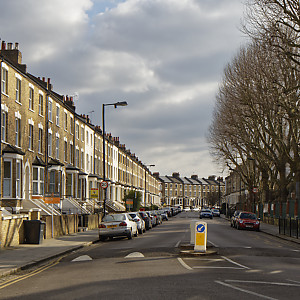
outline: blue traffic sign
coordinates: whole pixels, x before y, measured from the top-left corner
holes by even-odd
[[[200,233],[206,232],[205,231],[205,225],[203,224],[198,224],[196,228],[196,231]]]

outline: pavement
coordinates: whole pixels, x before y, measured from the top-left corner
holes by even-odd
[[[43,240],[43,242],[39,244],[21,244],[16,247],[10,247],[0,250],[0,277],[8,276],[22,270],[24,270],[47,261],[53,259],[57,258],[66,254],[84,247],[92,245],[94,243],[98,242],[99,238],[97,229],[95,229],[77,233],[77,234],[68,235],[52,239]],[[279,235],[277,226],[263,223],[261,223],[260,230],[265,233],[274,236],[300,244],[300,239],[293,238],[283,235]]]

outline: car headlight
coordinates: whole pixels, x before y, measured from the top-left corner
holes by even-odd
[[[244,220],[239,220],[239,224],[240,222],[242,225],[243,221]]]
[[[255,224],[258,225],[259,224],[259,220],[258,222],[257,220]]]

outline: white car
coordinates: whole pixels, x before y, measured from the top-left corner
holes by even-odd
[[[187,212],[191,210],[190,207],[186,207],[182,210],[186,212]]]
[[[131,217],[128,213],[122,213],[118,214],[109,214],[104,216],[101,222],[98,227],[99,227],[99,240],[104,241],[108,238],[118,237],[121,236],[125,236],[129,239],[132,239],[132,236],[138,236],[138,229],[137,224]]]
[[[137,212],[129,212],[129,214],[136,223],[138,228],[139,233],[142,234],[144,233],[146,229],[145,228],[145,222],[140,216]]]

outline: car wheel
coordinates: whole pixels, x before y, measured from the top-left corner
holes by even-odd
[[[239,231],[241,229],[238,223],[236,226],[236,227]]]
[[[139,234],[143,234],[143,230],[141,228],[139,231]]]
[[[99,240],[103,242],[106,240],[106,237],[102,236],[99,236]]]
[[[132,231],[130,229],[130,231],[127,235],[127,237],[129,240],[132,239]]]
[[[138,233],[139,235],[138,229],[137,229],[134,235],[136,237],[138,237]]]
[[[260,230],[259,226],[256,231],[259,232]]]
[[[234,224],[230,223],[230,226],[233,227],[233,225]]]
[[[213,219],[212,215],[210,218],[211,219]]]

